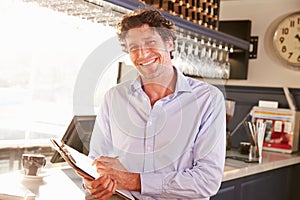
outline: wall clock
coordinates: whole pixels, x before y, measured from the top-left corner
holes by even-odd
[[[291,66],[296,67],[300,69],[300,12],[296,12],[296,13],[289,14],[289,15],[283,18],[278,24],[273,35],[273,46],[277,55],[282,62]]]

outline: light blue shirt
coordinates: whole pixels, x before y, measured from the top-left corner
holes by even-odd
[[[122,83],[110,89],[106,94],[100,107],[91,139],[89,157],[96,158],[102,155],[111,156],[118,155],[121,162],[128,171],[141,173],[141,193],[131,192],[137,199],[207,199],[218,191],[222,180],[225,158],[225,104],[223,95],[219,89],[207,83],[187,77],[176,71],[177,77],[175,92],[159,100],[152,107],[148,97],[143,90],[140,78]]]

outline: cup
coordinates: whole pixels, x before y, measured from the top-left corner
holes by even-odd
[[[241,154],[248,155],[250,151],[250,146],[252,145],[248,142],[240,142],[240,148],[239,149]]]
[[[40,171],[46,164],[46,159],[44,155],[38,154],[23,154],[22,157],[22,165],[24,170],[24,174],[27,176],[38,176],[38,175]]]
[[[266,122],[261,121],[263,120],[258,121],[260,120],[256,121],[256,124],[252,124],[250,128],[253,136],[254,145],[251,145],[250,151],[249,154],[249,160],[253,159],[254,158],[258,158],[258,162],[261,163],[262,163],[262,155],[263,145],[266,129]]]

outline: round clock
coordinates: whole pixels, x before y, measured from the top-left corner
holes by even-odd
[[[273,45],[276,52],[280,59],[285,63],[292,66],[299,67],[300,67],[300,12],[296,12],[291,14],[287,16],[282,20],[281,21],[276,28],[273,37]]]

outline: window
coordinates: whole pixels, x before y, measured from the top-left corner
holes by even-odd
[[[49,144],[49,137],[61,137],[65,131],[73,116],[73,93],[75,81],[81,66],[87,56],[104,40],[116,32],[112,27],[99,26],[99,24],[40,7],[34,4],[15,1],[0,1],[0,22],[1,26],[0,49],[1,58],[0,65],[0,147],[7,146],[12,144],[16,145]]]

